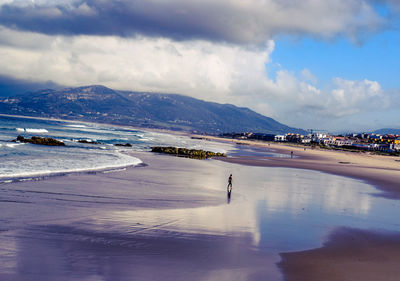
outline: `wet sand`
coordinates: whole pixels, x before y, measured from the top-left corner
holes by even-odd
[[[390,156],[375,155],[368,153],[362,153],[331,150],[326,150],[318,148],[312,149],[296,145],[273,143],[257,142],[238,140],[228,140],[220,138],[210,137],[206,137],[213,140],[233,142],[239,144],[263,148],[278,153],[288,156],[288,157],[249,156],[243,157],[241,156],[224,158],[220,158],[220,160],[244,165],[270,167],[283,167],[321,171],[327,173],[359,179],[368,182],[384,192],[378,196],[400,199],[400,157]],[[293,151],[294,158],[290,158],[291,151]]]
[[[219,230],[225,218],[212,214],[212,206],[226,206],[225,175],[230,172],[219,166],[210,166],[210,162],[146,153],[134,153],[149,166],[129,168],[124,171],[105,173],[73,174],[51,177],[38,181],[30,181],[0,185],[0,202],[2,209],[0,216],[0,281],[52,280],[119,280],[261,280],[266,276],[273,280],[279,280],[279,272],[274,266],[278,259],[260,251],[253,246],[253,240],[246,231],[235,234],[230,231],[230,223],[219,231],[209,231],[200,226],[210,224]],[[180,225],[190,224],[195,223],[187,230],[180,229]],[[191,209],[196,211],[186,218]]]
[[[373,213],[370,209],[377,205],[393,204],[393,210],[398,210],[398,205],[384,198],[370,199],[371,195],[380,196],[373,188],[352,180],[316,172],[301,172],[302,170],[277,168],[267,169],[262,167],[288,167],[342,174],[346,169],[336,170],[343,165],[348,169],[351,164],[335,163],[351,159],[346,156],[329,156],[323,151],[312,152],[276,145],[262,146],[286,155],[280,158],[265,156],[259,151],[254,154],[233,156],[222,161],[200,161],[146,153],[134,154],[150,165],[111,173],[73,174],[60,177],[51,177],[41,181],[16,183],[0,186],[2,207],[0,231],[0,280],[242,280],[283,280],[277,263],[287,280],[369,280],[342,278],[353,271],[362,271],[354,260],[370,258],[376,248],[386,253],[386,249],[392,248],[390,256],[383,256],[388,261],[398,258],[397,235],[373,234],[369,231],[349,230],[343,235],[335,234],[336,225],[358,224],[361,228],[373,226],[394,229],[400,229],[395,223],[396,212]],[[322,248],[327,263],[322,259],[313,259],[313,251],[292,252],[299,249],[319,248],[330,230],[334,233]],[[366,171],[385,172],[385,167],[366,167],[363,161],[354,158],[352,170],[360,169],[359,179]],[[343,261],[341,268],[329,268],[333,279],[322,278],[310,279],[317,270]],[[229,173],[234,173],[234,187],[232,203],[226,197],[226,180]],[[350,259],[343,244],[352,243],[353,237],[368,237],[353,250]],[[385,266],[390,278],[397,275],[398,264],[389,261]],[[314,267],[300,273],[297,266],[309,258]],[[393,193],[381,186],[386,198],[397,194],[392,182]],[[371,268],[379,259],[369,259]],[[286,157],[294,150],[295,158]],[[328,179],[324,189],[319,187]],[[379,222],[383,215],[386,222]],[[280,251],[283,259],[280,263]]]
[[[399,280],[400,272],[399,260],[400,260],[400,234],[364,231],[355,229],[343,228],[335,231],[330,237],[328,242],[321,248],[306,251],[291,253],[285,253],[281,254],[283,260],[278,264],[285,274],[286,281],[302,281],[325,280],[325,281],[350,280],[376,281],[378,280],[391,281],[395,281]]]
[[[379,280],[392,281],[399,280],[400,270],[398,262],[400,258],[400,232],[386,233],[372,230],[368,231],[363,230],[343,228],[335,231],[321,248],[311,250],[281,254],[282,261],[278,264],[285,276],[285,281],[306,281],[321,280],[334,281],[353,280],[374,281]],[[373,155],[369,153],[360,153],[306,148],[301,146],[287,144],[265,143],[256,143],[247,141],[233,140],[238,144],[264,148],[288,156],[280,158],[264,156],[231,157],[219,160],[227,162],[253,166],[274,167],[284,167],[313,170],[359,179],[371,184],[384,192],[373,195],[394,199],[400,199],[400,157]],[[289,157],[293,150],[294,158]],[[215,140],[226,141],[217,137]]]

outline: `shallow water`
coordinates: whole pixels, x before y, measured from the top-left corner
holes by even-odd
[[[143,153],[138,155],[149,166],[112,173],[91,175],[74,175],[51,178],[43,181],[0,185],[0,197],[4,210],[0,215],[2,230],[0,234],[0,280],[214,280],[284,280],[276,264],[280,260],[279,253],[320,247],[330,232],[338,227],[345,226],[364,229],[375,229],[400,232],[397,216],[400,210],[400,201],[373,196],[379,192],[371,186],[357,180],[312,171],[283,168],[250,167],[211,160],[202,161]],[[226,192],[227,176],[233,174],[233,193],[229,201]]]
[[[229,145],[216,144],[182,135],[174,135],[102,124],[33,119],[25,118],[0,116],[0,183],[5,182],[39,178],[44,176],[76,172],[113,169],[139,165],[142,161],[138,158],[126,154],[126,152],[139,151],[150,151],[152,146],[174,146],[224,152],[233,148]],[[55,138],[64,142],[66,146],[54,147],[12,142],[19,135],[28,138],[35,136]],[[115,144],[125,144],[129,143],[133,147],[115,146]],[[81,143],[82,140],[94,142],[99,144]]]

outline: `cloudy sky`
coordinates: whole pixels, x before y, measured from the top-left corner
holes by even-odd
[[[0,0],[0,84],[13,83],[25,83],[29,85],[54,85],[77,86],[100,84],[116,89],[178,93],[206,100],[245,106],[288,125],[306,129],[347,130],[367,130],[385,127],[400,127],[399,107],[400,103],[400,1],[393,0],[172,0]]]

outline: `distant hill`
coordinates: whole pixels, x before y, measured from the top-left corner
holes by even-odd
[[[4,75],[0,75],[0,97],[18,96],[23,94],[29,91],[37,91],[41,89],[49,88],[54,89],[59,89],[66,88],[51,81],[43,82],[35,82],[19,79],[12,78]]]
[[[195,132],[219,133],[248,131],[252,132],[277,134],[290,132],[306,134],[304,130],[292,128],[278,122],[273,119],[257,113],[247,108],[237,107],[233,105],[208,102],[181,95],[123,91],[118,91],[102,86],[95,85],[75,88],[68,88],[60,90],[47,89],[7,98],[0,98],[0,113],[7,114],[41,117],[49,117],[73,120],[78,120],[153,128],[162,128]]]
[[[388,128],[384,128],[376,130],[373,132],[372,133],[383,135],[388,134],[392,134],[396,135],[396,134],[400,135],[400,129]]]

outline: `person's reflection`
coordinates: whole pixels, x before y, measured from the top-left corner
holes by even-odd
[[[228,191],[227,194],[227,203],[230,204],[231,198],[231,191]]]

